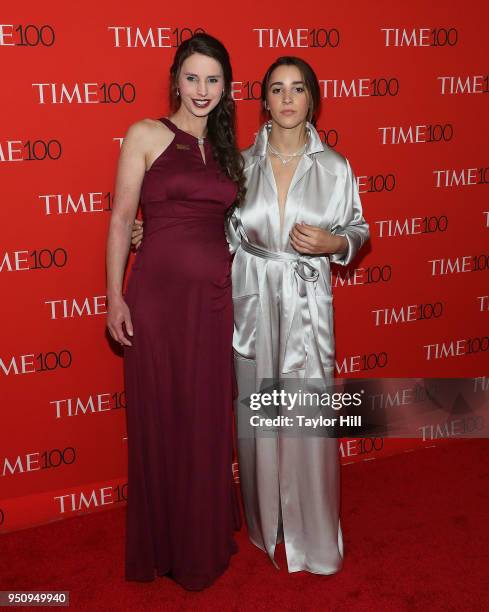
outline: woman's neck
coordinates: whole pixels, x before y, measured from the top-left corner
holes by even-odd
[[[270,144],[279,151],[284,154],[291,154],[301,149],[306,144],[308,135],[305,122],[293,128],[282,128],[272,121],[272,126],[269,137]]]
[[[207,116],[201,117],[197,117],[186,110],[182,105],[169,119],[180,129],[193,135],[198,138],[207,136]]]

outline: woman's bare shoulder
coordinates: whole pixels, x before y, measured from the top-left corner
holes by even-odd
[[[161,121],[149,118],[145,118],[130,125],[126,133],[124,140],[125,144],[140,149],[147,150],[152,148],[155,144],[159,146],[164,146],[170,143],[174,136],[173,132]]]

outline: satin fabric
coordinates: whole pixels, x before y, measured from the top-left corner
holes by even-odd
[[[338,441],[332,438],[283,435],[280,430],[265,438],[249,423],[249,410],[242,401],[271,381],[283,386],[294,381],[315,380],[327,385],[333,378],[335,353],[330,261],[347,266],[369,236],[369,227],[365,221],[354,175],[347,159],[323,145],[315,128],[308,123],[308,143],[290,184],[281,228],[276,184],[270,161],[266,155],[269,127],[266,123],[260,130],[253,146],[244,151],[247,193],[245,201],[228,220],[226,231],[230,251],[235,253],[232,271],[234,314],[234,355],[239,394],[236,404],[240,481],[250,539],[268,554],[273,562],[277,541],[284,538],[289,572],[304,570],[328,575],[341,569],[343,555],[343,541],[339,516],[339,470]],[[344,236],[349,244],[346,253],[327,256],[300,256],[290,245],[289,234],[295,223],[302,221]]]

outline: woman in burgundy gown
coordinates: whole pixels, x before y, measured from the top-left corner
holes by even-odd
[[[108,326],[112,336],[125,346],[125,383],[127,403],[128,455],[128,494],[126,548],[126,580],[148,581],[167,574],[189,590],[199,590],[211,584],[228,566],[231,554],[237,551],[232,532],[240,525],[232,474],[232,350],[233,316],[229,250],[224,232],[225,213],[242,192],[242,163],[234,141],[234,105],[230,92],[232,77],[229,59],[223,45],[208,35],[197,35],[179,47],[170,73],[175,112],[170,119],[146,120],[131,127],[125,140],[119,164],[115,202],[108,242]],[[146,229],[145,241],[133,265],[124,299],[121,293],[123,271],[128,253],[131,227],[140,200]]]

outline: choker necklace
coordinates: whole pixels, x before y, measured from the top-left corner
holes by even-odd
[[[285,165],[291,162],[294,158],[299,157],[303,155],[307,144],[307,142],[297,151],[291,154],[284,154],[279,152],[268,140],[267,147],[272,154],[279,158],[282,164]]]

